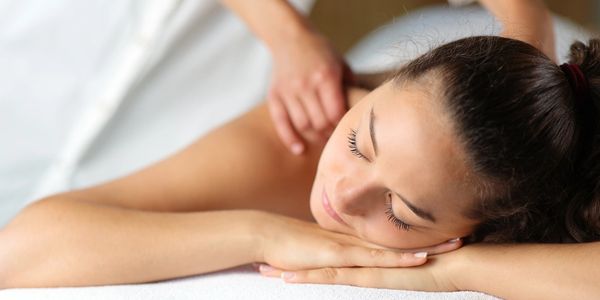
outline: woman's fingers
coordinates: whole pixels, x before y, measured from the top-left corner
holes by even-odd
[[[430,267],[425,266],[414,268],[350,268],[344,267],[340,268],[330,267],[316,269],[291,271],[272,268],[267,272],[260,271],[262,275],[281,278],[287,283],[335,284],[358,286],[364,287],[394,289],[401,289],[425,291],[454,291],[459,290],[446,274],[441,277],[435,276]]]
[[[273,267],[267,264],[259,264],[258,266],[258,270],[261,274],[262,275],[270,277],[280,277],[283,270]]]
[[[426,252],[430,254],[431,255],[444,253],[449,252],[455,250],[459,248],[463,245],[463,243],[462,239],[458,238],[456,238],[440,244],[429,247],[417,249],[411,249],[412,252]]]
[[[361,286],[370,287],[383,286],[385,278],[381,268],[339,268],[331,267],[307,270],[298,270],[294,271],[282,270],[262,263],[258,268],[261,275],[269,277],[278,277],[289,283],[306,283],[329,284],[340,284]]]
[[[299,131],[303,131],[308,130],[311,126],[311,124],[301,101],[301,100],[296,97],[297,96],[292,94],[288,94],[283,97],[283,102],[290,118],[295,128]]]
[[[318,269],[280,272],[280,276],[285,282],[294,283],[307,283],[330,284],[339,284],[369,287],[382,287],[383,283],[387,280],[384,276],[382,271],[385,269],[371,268],[328,268],[330,267]]]
[[[457,289],[447,282],[438,282],[429,270],[419,267],[417,268],[326,268],[310,270],[305,270],[289,272],[281,272],[280,276],[286,283],[306,283],[329,284],[338,284],[377,288],[398,289],[404,289],[424,291],[453,291]]]
[[[299,155],[304,151],[304,146],[303,141],[299,134],[295,130],[291,123],[290,118],[286,109],[278,95],[272,92],[268,99],[268,106],[271,117],[273,120],[276,131],[278,135],[286,147],[294,154]]]
[[[345,113],[346,109],[346,104],[345,97],[344,93],[342,89],[343,87],[340,78],[336,78],[336,80],[330,80],[326,81],[320,86],[318,95],[322,106],[328,119],[331,124],[335,127],[339,121]]]
[[[330,127],[330,124],[320,102],[315,92],[313,91],[306,91],[302,96],[302,101],[311,122],[313,129],[319,132],[321,132]]]
[[[337,254],[340,259],[341,260],[337,266],[342,267],[362,266],[363,267],[410,267],[424,264],[427,260],[427,252],[398,252],[389,250],[368,248],[357,246],[347,246]]]

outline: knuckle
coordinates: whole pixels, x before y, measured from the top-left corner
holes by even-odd
[[[323,78],[326,79],[335,79],[338,77],[338,73],[336,70],[336,69],[331,68],[327,68],[327,69],[323,71]]]
[[[321,273],[324,278],[329,281],[335,281],[338,277],[339,273],[337,269],[336,268],[329,267],[321,269]]]
[[[346,248],[345,246],[340,243],[336,242],[331,243],[327,244],[326,248],[327,252],[338,254],[345,250]]]
[[[369,252],[370,257],[373,258],[380,258],[384,256],[385,254],[385,252],[383,250],[379,249],[370,249]]]
[[[337,73],[338,73],[336,68],[329,65],[323,65],[319,67],[318,67],[314,73],[314,78],[317,79],[327,79],[331,78],[336,77]]]
[[[291,88],[295,90],[300,91],[304,90],[309,87],[310,84],[309,84],[308,80],[302,79],[295,79],[291,81]]]
[[[309,122],[305,118],[301,118],[295,122],[296,127],[301,130],[306,130],[310,128],[311,127]]]
[[[313,73],[313,74],[312,78],[314,82],[319,82],[323,81],[326,77],[326,69],[322,68],[317,70]]]
[[[287,116],[284,111],[281,110],[274,107],[271,111],[272,118],[277,122],[279,123],[281,122],[285,122],[287,118]]]
[[[406,261],[413,261],[414,259],[414,254],[410,252],[400,252],[396,254],[401,260]]]
[[[317,131],[326,131],[324,130],[328,129],[328,124],[325,122],[321,120],[317,121],[315,121],[315,125],[314,126]]]

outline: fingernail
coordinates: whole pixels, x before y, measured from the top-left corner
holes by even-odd
[[[427,252],[416,252],[418,253],[414,253],[414,256],[417,258],[426,258],[428,254]]]
[[[290,279],[294,278],[295,274],[296,273],[290,272],[282,272],[281,274],[281,278],[285,280],[290,280]]]
[[[455,238],[448,241],[450,243],[455,243],[459,241],[460,240],[460,236],[459,238]]]
[[[296,143],[291,146],[291,150],[293,154],[298,155],[302,153],[304,146],[303,148],[302,144]]]
[[[259,266],[259,270],[262,272],[268,272],[273,270],[273,268],[265,264],[260,264]]]

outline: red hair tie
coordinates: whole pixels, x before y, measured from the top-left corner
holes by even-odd
[[[577,102],[584,103],[590,100],[590,93],[589,82],[580,68],[578,64],[571,64],[565,63],[560,66],[561,70],[565,73],[567,77],[573,91],[575,95]]]

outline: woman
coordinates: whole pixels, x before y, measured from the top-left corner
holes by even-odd
[[[564,241],[590,242],[598,240],[597,151],[596,116],[586,114],[598,108],[599,40],[573,45],[571,66],[560,67],[527,43],[496,37],[474,37],[453,42],[433,50],[400,69],[394,77],[371,92],[355,88],[348,89],[350,111],[341,120],[328,142],[308,134],[306,153],[301,156],[290,155],[280,143],[264,105],[217,130],[172,157],[132,175],[98,186],[48,197],[28,207],[0,232],[1,287],[63,286],[145,282],[208,272],[251,262],[264,262],[275,268],[261,270],[266,275],[282,274],[291,282],[332,282],[385,287],[431,290],[473,289],[504,297],[527,296],[598,295],[594,271],[585,267],[598,261],[598,243],[515,246],[476,244],[435,256],[426,264],[426,255],[450,251],[462,245],[454,238],[468,236],[471,241],[559,242]],[[522,284],[532,274],[539,279],[538,285]],[[386,268],[331,268],[357,266]],[[403,253],[390,248],[412,249]],[[414,268],[389,268],[422,265]]]

